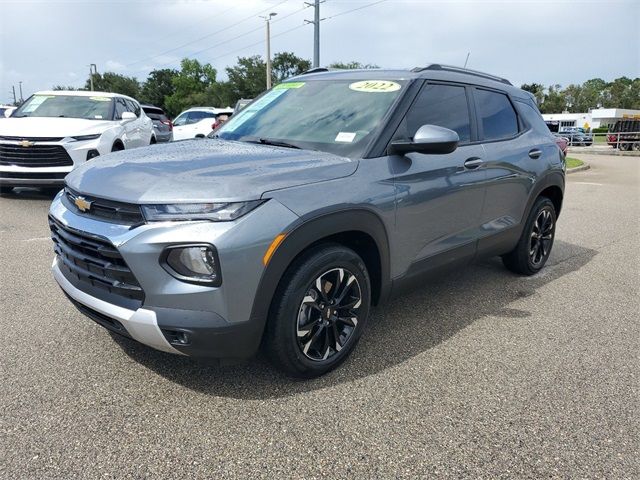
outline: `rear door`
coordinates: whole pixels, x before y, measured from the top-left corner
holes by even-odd
[[[447,154],[429,154],[413,153],[391,156],[397,195],[396,226],[397,234],[396,242],[403,256],[402,262],[411,267],[409,273],[419,273],[445,263],[470,259],[474,254],[481,224],[480,220],[485,191],[484,181],[486,174],[482,164],[484,152],[481,144],[477,143],[477,134],[473,118],[468,86],[454,84],[426,83],[414,101],[394,138],[399,139],[411,139],[419,127],[426,124],[442,126],[456,131],[460,138],[460,144],[454,152]]]
[[[122,140],[126,149],[133,148],[139,145],[139,132],[137,129],[137,124],[135,120],[134,121],[130,121],[122,125],[124,132]],[[131,111],[130,107],[125,99],[121,97],[114,97],[115,109],[115,119],[119,121],[122,120],[122,113]]]
[[[483,238],[479,243],[479,250],[485,253],[504,253],[505,245],[515,244],[520,230],[517,226],[524,220],[525,210],[530,193],[540,174],[546,167],[545,158],[552,149],[554,156],[558,155],[554,142],[550,135],[544,136],[529,125],[515,107],[515,103],[505,92],[477,87],[473,92],[477,116],[478,132],[485,150],[484,159],[485,170],[487,175],[486,196],[482,213],[482,226]]]

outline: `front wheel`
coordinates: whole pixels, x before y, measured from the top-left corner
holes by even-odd
[[[265,346],[272,361],[289,375],[301,378],[313,378],[333,370],[343,362],[355,346],[366,324],[371,301],[371,287],[367,269],[361,258],[352,250],[339,245],[326,245],[312,249],[295,262],[288,270],[276,291],[267,327]]]
[[[516,247],[510,252],[502,257],[504,265],[513,272],[524,275],[533,275],[542,269],[549,257],[553,244],[555,234],[556,214],[553,202],[545,197],[539,197],[535,203],[528,218],[520,239]]]

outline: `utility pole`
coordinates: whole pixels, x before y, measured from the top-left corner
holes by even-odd
[[[90,90],[93,91],[94,91],[94,84],[93,75],[96,74],[97,74],[97,68],[96,64],[91,64],[89,65],[90,69]]]
[[[19,87],[20,99],[20,103],[23,103],[24,99],[23,100],[22,83],[24,82],[20,81],[19,82]]]
[[[305,2],[306,5],[314,7],[314,21],[305,20],[305,23],[309,24],[310,23],[314,25],[314,49],[313,68],[318,68],[320,65],[320,23],[322,19],[320,17],[320,6],[321,0],[314,0],[314,4]]]
[[[468,52],[463,68],[465,68],[465,70],[470,56],[470,52]]]
[[[274,12],[270,12],[268,16],[261,16],[261,18],[264,18],[266,22],[266,87],[268,91],[271,87],[271,58],[270,35],[270,19],[278,14]]]
[[[15,106],[17,103],[17,102],[15,90],[15,86],[13,85],[12,84],[12,89],[14,104]]]

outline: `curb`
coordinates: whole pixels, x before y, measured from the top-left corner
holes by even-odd
[[[567,169],[566,174],[576,173],[577,172],[589,170],[591,168],[589,164],[585,163],[585,164],[575,168]]]

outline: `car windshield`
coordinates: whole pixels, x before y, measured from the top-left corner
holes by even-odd
[[[112,97],[100,96],[44,95],[37,94],[32,96],[21,106],[14,113],[13,117],[62,117],[77,118],[93,120],[110,120],[112,116]]]
[[[365,81],[313,80],[306,82],[285,82],[273,88],[234,116],[222,127],[211,135],[224,139],[264,143],[285,144],[292,147],[319,150],[341,155],[355,157],[361,155],[385,116],[399,96],[407,81],[369,80]]]

